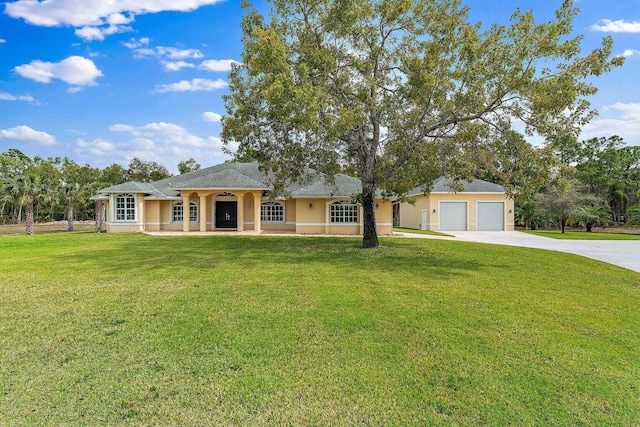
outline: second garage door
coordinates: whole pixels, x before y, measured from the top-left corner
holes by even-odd
[[[478,202],[477,207],[477,230],[482,231],[497,231],[504,230],[504,202]]]
[[[446,231],[463,231],[467,230],[467,202],[440,202],[439,230]]]

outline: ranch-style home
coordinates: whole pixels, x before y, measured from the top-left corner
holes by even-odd
[[[456,184],[443,176],[433,182],[432,190],[428,195],[423,194],[423,190],[418,187],[407,193],[416,203],[400,202],[393,203],[393,217],[394,225],[407,228],[437,231],[494,231],[505,230],[512,231],[514,227],[514,200],[509,198],[503,186],[478,179],[471,181],[461,180]]]
[[[361,193],[361,181],[343,174],[337,174],[333,183],[328,183],[322,174],[314,173],[308,183],[288,187],[286,198],[271,198],[265,176],[256,163],[225,163],[150,183],[130,182],[102,189],[94,199],[106,201],[106,228],[108,232],[173,231],[193,232],[218,231],[276,231],[304,234],[344,234],[361,235],[363,231],[363,216],[362,207],[352,201],[352,196]],[[377,197],[375,214],[378,234],[392,234],[392,202]]]

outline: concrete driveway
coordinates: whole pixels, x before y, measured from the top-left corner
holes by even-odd
[[[393,235],[414,238],[429,238],[458,240],[482,243],[507,245],[559,251],[575,254],[602,261],[638,272],[640,272],[640,240],[619,241],[615,240],[563,240],[544,237],[516,231],[447,231],[446,233],[454,237],[445,237],[413,233],[395,232]]]
[[[466,231],[462,232],[446,232],[452,235],[458,240],[535,248],[571,253],[602,261],[638,272],[640,272],[640,240],[629,240],[625,241],[615,240],[563,240],[543,237],[515,231],[495,231],[489,232]]]

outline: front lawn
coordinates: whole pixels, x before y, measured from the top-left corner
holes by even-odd
[[[257,236],[206,236],[152,237],[140,234],[118,235],[89,233],[0,237],[0,425],[22,426],[55,425],[401,425],[556,425],[636,425],[640,417],[640,274],[570,254],[521,248],[427,239],[382,238],[379,250],[361,250],[357,238]]]

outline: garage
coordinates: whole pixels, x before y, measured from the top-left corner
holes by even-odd
[[[504,212],[504,202],[477,202],[477,231],[501,231],[505,229]]]
[[[439,230],[446,231],[463,231],[467,230],[467,202],[440,202],[439,226]]]

